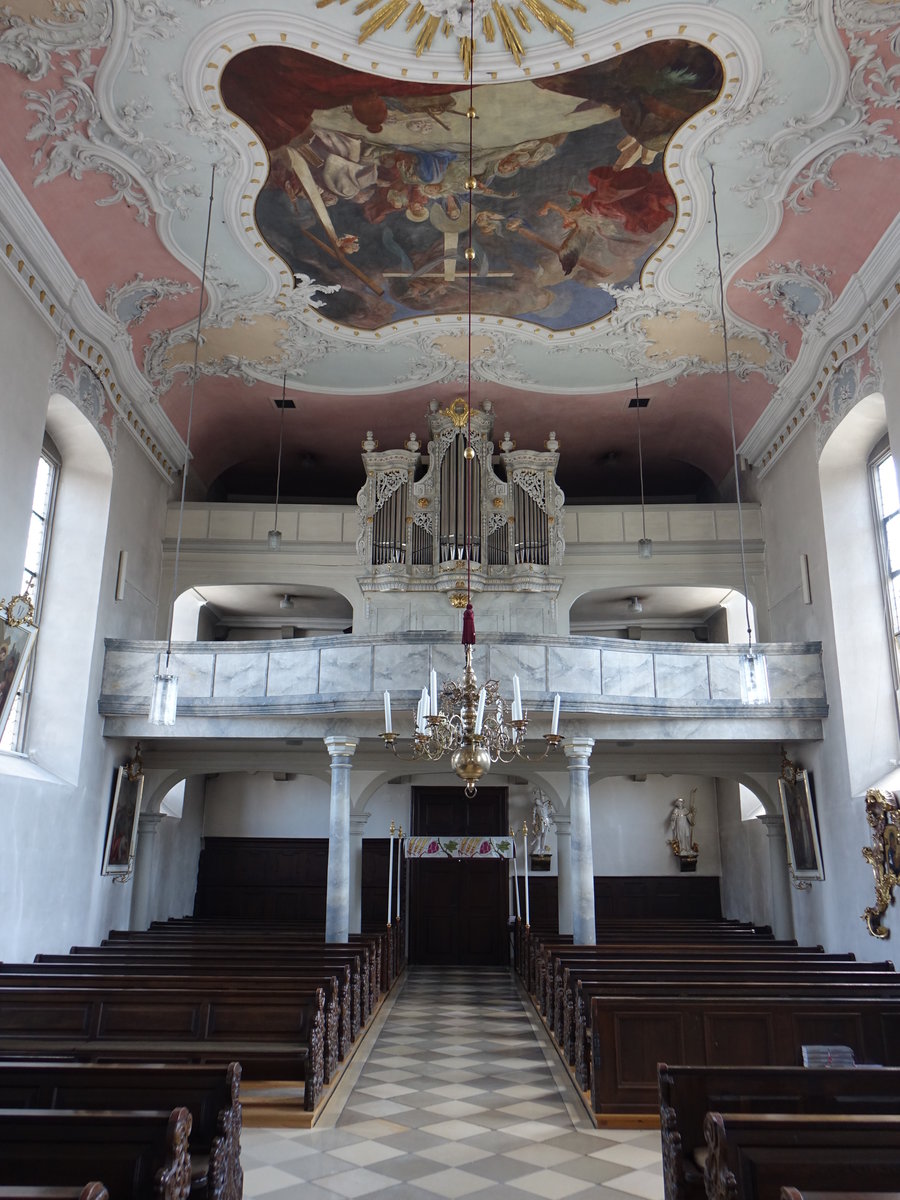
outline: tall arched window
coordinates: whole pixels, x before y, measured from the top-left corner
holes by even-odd
[[[882,579],[885,595],[885,617],[891,642],[895,689],[900,681],[900,494],[894,460],[886,439],[875,448],[870,461],[870,473],[874,506],[879,532],[879,545]]]
[[[35,607],[35,623],[40,625],[42,604],[51,536],[53,515],[60,469],[60,456],[50,439],[46,438],[38,463],[20,592],[30,597]],[[0,751],[17,751],[21,749],[26,728],[28,704],[33,676],[35,656],[33,655],[15,697],[11,711],[0,740]]]

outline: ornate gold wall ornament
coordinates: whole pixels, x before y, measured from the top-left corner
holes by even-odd
[[[443,412],[451,421],[454,427],[458,429],[464,428],[468,424],[469,410],[466,400],[461,397],[457,397]]]
[[[875,878],[876,904],[866,908],[862,916],[871,935],[880,939],[887,939],[891,932],[880,923],[889,906],[894,902],[893,890],[900,882],[900,811],[895,794],[874,789],[867,791],[865,799],[867,820],[872,832],[873,846],[862,848],[862,855],[872,868]]]
[[[520,67],[527,53],[523,35],[533,32],[530,16],[552,34],[560,36],[570,47],[574,45],[574,28],[552,6],[573,12],[588,12],[586,5],[579,0],[520,0],[511,4],[500,0],[358,0],[353,10],[356,17],[370,14],[361,24],[358,40],[360,46],[376,32],[390,30],[403,16],[406,33],[413,34],[416,58],[420,57],[431,49],[438,34],[448,40],[456,39],[465,79],[469,78],[476,46],[470,30],[479,31],[487,44],[494,44],[498,35],[508,53]],[[336,0],[316,0],[316,8],[327,7]],[[621,0],[604,0],[610,4],[618,4]]]
[[[463,592],[453,592],[448,596],[451,606],[461,610],[465,608],[468,601],[467,593]]]

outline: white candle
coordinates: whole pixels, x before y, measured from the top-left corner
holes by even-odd
[[[558,735],[558,730],[560,710],[560,695],[557,693],[554,698],[553,710],[552,714],[551,733],[553,735]]]
[[[431,715],[437,715],[438,711],[437,673],[435,669],[432,669],[430,675],[430,685],[431,693],[430,697],[431,711]]]
[[[387,897],[387,924],[390,928],[391,922],[391,918],[393,883],[393,844],[394,838],[392,832],[389,839],[389,873]]]
[[[391,702],[389,691],[385,690],[383,695],[384,701],[385,733],[392,734],[392,725]]]
[[[522,705],[519,678],[517,674],[513,674],[513,705],[512,720],[517,721],[522,720]]]
[[[476,736],[480,736],[482,731],[486,700],[486,691],[483,686],[479,692],[478,703],[475,722],[474,732]]]

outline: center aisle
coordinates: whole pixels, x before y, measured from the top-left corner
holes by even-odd
[[[602,1200],[621,1200],[624,1194],[648,1200],[662,1200],[663,1190],[658,1130],[595,1130],[537,1019],[509,972],[501,969],[413,968],[409,970],[380,1030],[373,1029],[316,1127],[311,1130],[245,1129],[242,1137],[245,1199],[391,1197],[494,1198],[536,1196],[552,1200],[591,1195]]]

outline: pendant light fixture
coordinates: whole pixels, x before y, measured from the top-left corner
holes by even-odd
[[[731,439],[745,612],[747,640],[747,650],[740,655],[739,662],[742,702],[749,704],[768,704],[770,697],[766,659],[753,644],[753,639],[743,527],[741,486],[732,395],[724,285],[717,204],[717,195],[714,164],[710,163],[712,204],[717,264],[719,296],[723,335],[724,368]]]
[[[639,471],[642,523],[642,535],[638,542],[638,553],[640,558],[647,559],[652,558],[652,540],[647,537],[643,466],[641,424],[641,409],[649,406],[649,398],[638,396],[638,381],[636,377],[635,382],[635,395],[629,403],[629,408],[637,409],[637,419]]]
[[[473,554],[473,501],[472,472],[477,466],[472,431],[473,264],[474,193],[479,185],[474,173],[474,77],[469,73],[468,134],[468,237],[464,255],[467,266],[467,367],[466,395],[454,402],[465,406],[466,432],[464,506],[465,602],[461,639],[466,661],[462,680],[446,681],[439,690],[436,669],[432,670],[418,702],[413,741],[408,753],[400,753],[393,729],[390,692],[384,691],[385,732],[381,735],[387,749],[405,761],[437,761],[449,754],[452,768],[465,785],[466,796],[474,797],[480,780],[495,762],[510,763],[517,759],[533,762],[543,761],[563,744],[563,736],[559,734],[560,696],[555,694],[550,733],[544,734],[545,748],[541,754],[529,755],[525,749],[529,713],[523,705],[518,674],[512,677],[513,695],[511,705],[502,699],[495,679],[479,685],[472,662],[476,636],[471,591],[471,565]],[[474,1],[470,0],[469,33],[474,45]]]
[[[185,442],[185,456],[182,478],[172,588],[169,607],[166,651],[164,665],[158,664],[152,687],[150,708],[148,719],[150,724],[160,726],[174,726],[176,718],[178,677],[170,670],[174,611],[177,592],[186,490],[191,456],[190,450],[193,410],[197,376],[201,326],[207,269],[215,175],[215,163],[211,169],[211,179],[208,212],[199,291],[199,301],[195,335],[187,427]]]
[[[267,546],[269,550],[277,551],[281,548],[282,535],[278,528],[278,511],[280,495],[280,484],[282,464],[284,417],[285,410],[287,406],[286,395],[286,372],[283,377],[283,385],[280,410],[279,438],[277,460],[274,527],[267,532]]]

